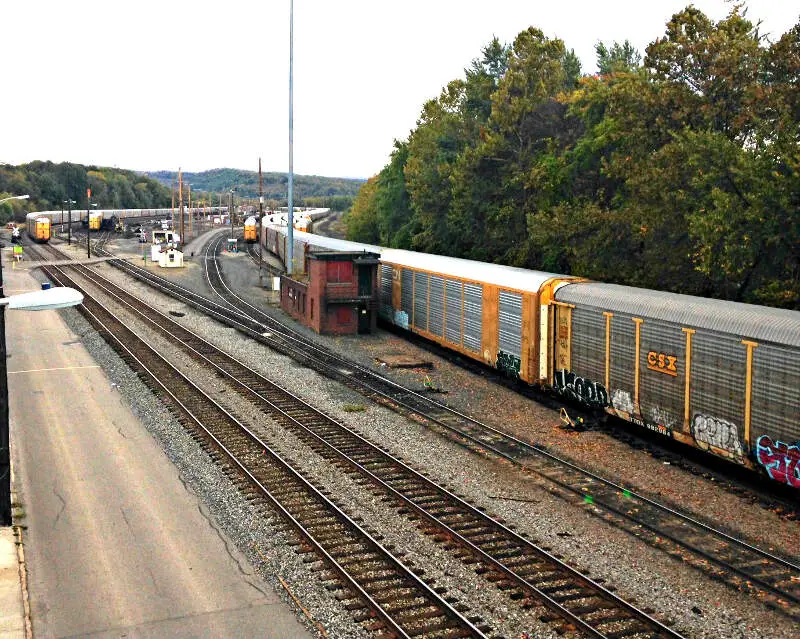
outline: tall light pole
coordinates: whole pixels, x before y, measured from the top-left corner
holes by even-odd
[[[233,209],[234,203],[234,194],[237,187],[232,187],[229,192],[229,205],[230,227],[230,237],[232,238],[234,234],[234,213]]]
[[[185,244],[184,218],[183,201],[183,195],[182,190],[183,186],[182,179],[182,173],[180,167],[179,170],[178,181],[179,189],[178,193],[180,217],[179,222],[179,231],[180,241],[182,245]]]
[[[258,233],[257,239],[259,247],[259,286],[262,286],[262,231],[263,209],[263,203],[264,199],[263,194],[263,183],[262,174],[261,159],[259,156],[259,212],[257,229]]]
[[[293,0],[290,0],[290,60],[289,83],[289,164],[288,187],[288,207],[287,224],[288,228],[287,265],[287,271],[289,275],[293,275]]]

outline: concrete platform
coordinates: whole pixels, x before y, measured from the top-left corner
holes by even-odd
[[[311,637],[309,633],[269,584],[260,579],[235,547],[205,514],[196,496],[186,488],[170,462],[56,311],[27,312],[11,311],[6,315],[13,469],[17,504],[14,523],[22,525],[33,636],[40,637]],[[0,536],[0,610],[9,617],[0,616],[0,637],[6,639],[26,637],[19,578],[9,568],[16,563],[13,540],[4,534]],[[7,295],[40,288],[39,281],[26,272],[4,269]]]
[[[20,568],[25,566],[21,563],[16,541],[19,530],[11,527],[0,527],[0,639],[26,639],[26,613],[23,598],[23,576],[20,572]]]

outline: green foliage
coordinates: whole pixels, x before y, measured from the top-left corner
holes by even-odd
[[[610,48],[601,42],[596,43],[595,48],[597,56],[597,62],[598,70],[600,75],[609,75],[615,73],[629,73],[639,68],[641,60],[641,56],[637,50],[632,46],[627,39],[622,44],[614,42]]]
[[[57,163],[37,161],[17,166],[0,164],[0,193],[5,192],[16,195],[28,194],[31,198],[23,202],[13,201],[14,218],[21,222],[25,213],[31,211],[60,209],[63,201],[69,198],[77,202],[73,206],[84,209],[87,205],[87,187],[92,190],[92,202],[103,208],[157,208],[170,206],[171,198],[169,190],[150,178],[132,171],[67,163]]]
[[[343,212],[349,210],[353,203],[355,196],[343,195],[333,195],[329,196],[303,197],[303,206],[318,208],[328,208],[334,211]]]
[[[398,144],[387,167],[363,186],[348,217],[348,236],[373,242],[660,289],[800,309],[800,23],[772,44],[766,43],[738,5],[716,24],[692,5],[670,17],[663,35],[647,46],[644,61],[629,42],[596,45],[599,75],[581,77],[577,58],[560,40],[548,38],[533,26],[521,32],[509,47],[493,39],[459,79],[450,82],[436,99],[427,101],[407,142]]]
[[[379,241],[379,235],[377,217],[377,209],[375,201],[377,190],[377,177],[368,180],[361,188],[351,208],[344,216],[343,220],[345,225],[347,237],[352,240],[376,245]]]
[[[193,190],[217,194],[227,194],[235,186],[237,197],[257,199],[259,195],[258,172],[225,168],[196,173],[186,172],[182,174],[184,185],[191,184]],[[293,187],[294,205],[306,206],[305,198],[320,198],[340,196],[354,197],[363,183],[363,179],[334,178],[293,175]],[[264,198],[285,207],[288,196],[288,174],[269,172],[262,174]],[[178,183],[178,172],[167,171],[156,171],[147,174],[169,188]]]

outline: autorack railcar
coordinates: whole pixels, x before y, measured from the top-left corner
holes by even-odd
[[[772,478],[800,488],[800,449],[800,397],[790,389],[800,388],[800,312],[595,282],[558,288],[555,294],[554,330],[559,336],[552,344],[556,373],[549,383],[558,391],[661,434],[747,466],[761,466]]]
[[[363,250],[380,253],[380,315],[388,322],[421,335],[462,354],[481,361],[527,383],[552,389],[563,396],[749,468],[762,470],[773,479],[800,489],[800,352],[800,312],[594,282],[574,277],[373,246],[294,232],[294,271],[303,271],[306,253],[315,248],[327,250]],[[268,226],[263,233],[265,248],[286,260],[286,226]]]

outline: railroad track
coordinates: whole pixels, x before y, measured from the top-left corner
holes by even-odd
[[[797,563],[759,548],[705,523],[564,460],[543,449],[489,426],[415,391],[405,388],[306,339],[239,297],[226,285],[215,256],[219,244],[212,240],[207,249],[205,263],[209,284],[223,302],[218,304],[159,277],[125,263],[113,262],[140,279],[220,320],[236,327],[263,343],[383,404],[417,416],[432,426],[467,442],[474,448],[507,459],[539,479],[545,488],[573,503],[581,504],[593,514],[702,571],[713,578],[755,596],[768,606],[800,621],[800,567]]]
[[[476,572],[526,605],[534,602],[549,608],[549,614],[542,617],[543,621],[557,624],[559,631],[578,629],[588,636],[599,637],[639,636],[676,638],[680,635],[569,566],[380,449],[344,426],[336,422],[157,311],[85,267],[77,267],[82,274],[174,341],[200,363],[211,367],[245,397],[307,443],[325,458],[372,482],[373,488],[382,498],[387,496],[397,501],[401,514],[423,518],[423,532],[444,543],[461,561],[476,567]]]
[[[444,638],[485,637],[483,631],[454,608],[437,592],[416,575],[261,440],[247,427],[206,394],[147,344],[117,316],[91,296],[59,267],[44,267],[48,276],[59,284],[76,288],[84,293],[83,311],[86,317],[132,368],[161,396],[186,429],[207,449],[215,460],[236,471],[239,484],[249,496],[267,501],[304,539],[300,552],[315,552],[349,594],[341,596],[345,604],[368,629],[394,637],[438,637]]]

